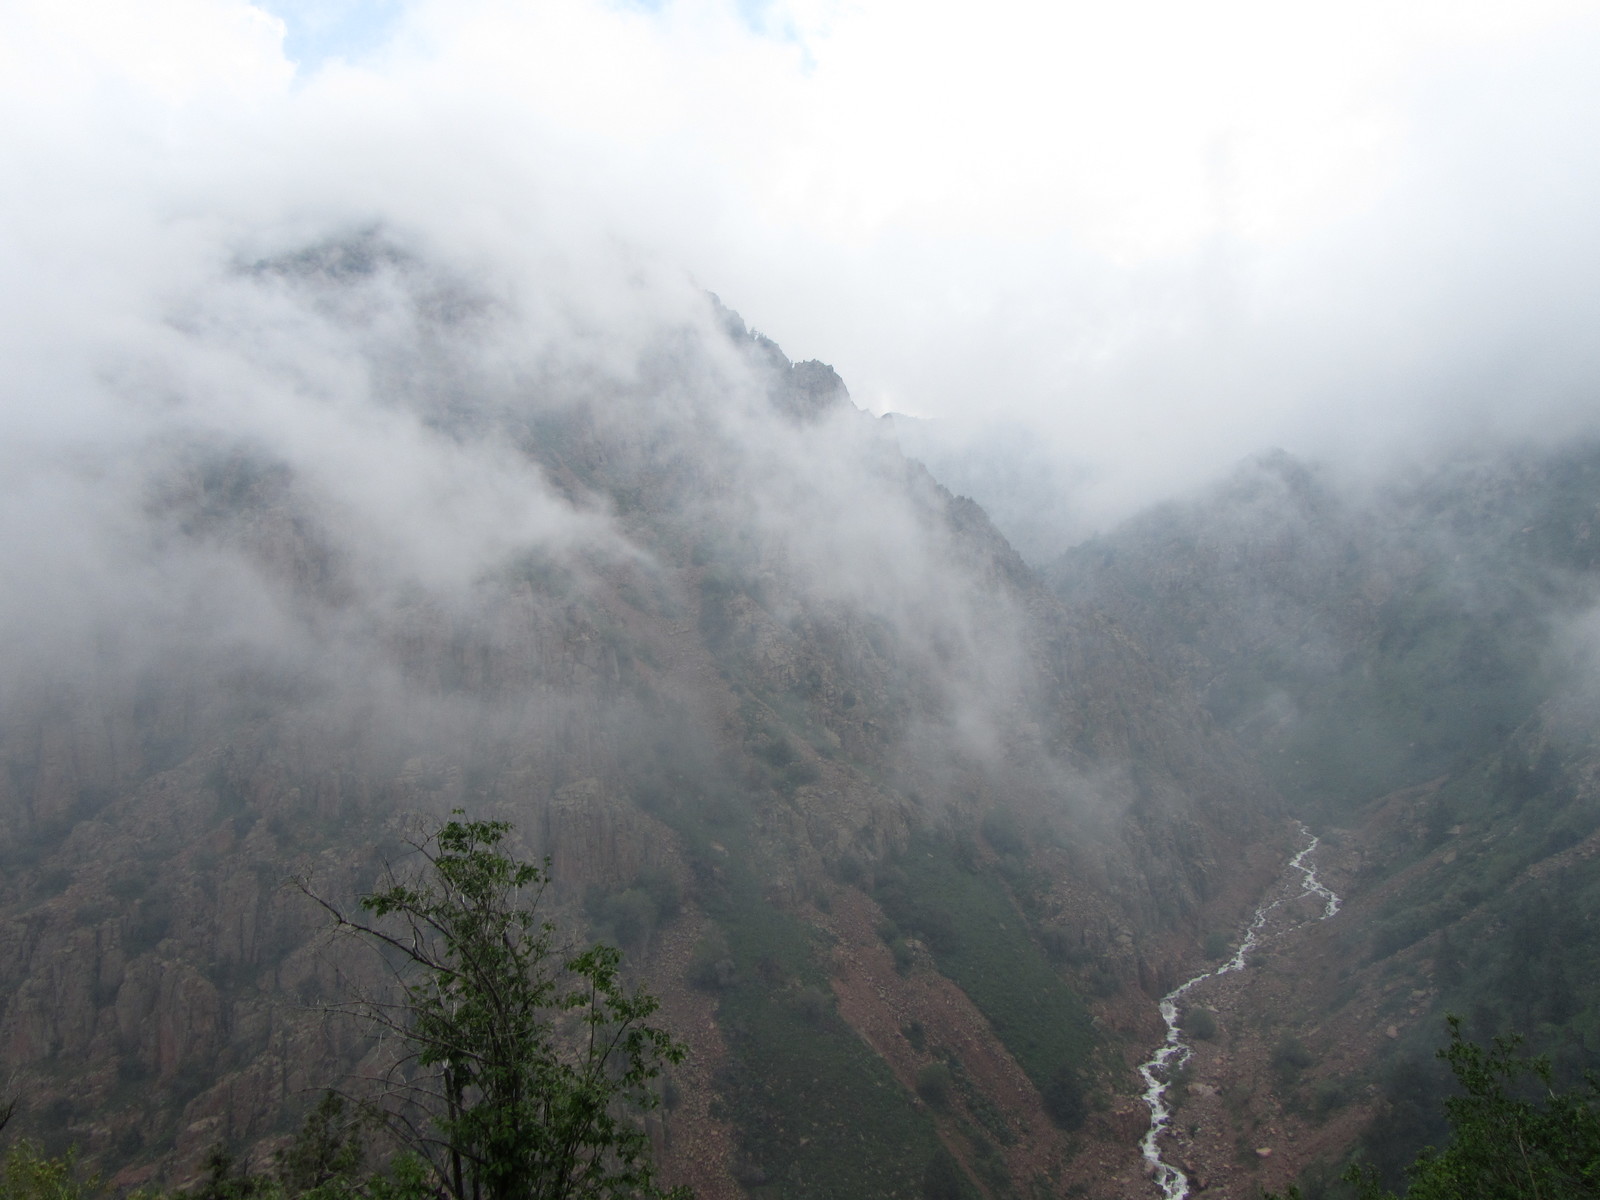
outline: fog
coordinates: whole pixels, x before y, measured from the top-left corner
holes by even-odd
[[[951,865],[996,866],[1063,967],[1125,1016],[1206,929],[1224,929],[1293,814],[1335,829],[1380,794],[1482,761],[1553,709],[1587,745],[1596,661],[1594,453],[1497,455],[1597,433],[1596,6],[1350,3],[1314,13],[1248,3],[964,6],[818,0],[162,0],[14,0],[0,7],[0,859],[13,932],[0,1039],[35,1128],[106,1155],[198,1163],[210,1139],[276,1136],[306,1092],[363,1051],[283,1033],[331,978],[304,959],[312,927],[274,883],[292,866],[359,893],[406,818],[458,809],[515,824],[523,852],[549,857],[568,911],[668,875],[691,909],[654,965],[678,987],[689,954],[738,940],[741,975],[789,1005],[788,965],[769,980],[763,930],[826,912],[876,946],[866,893],[921,830],[950,834]],[[683,1094],[729,1092],[715,1064],[760,1058],[730,1020],[726,1045]]]
[[[775,571],[807,598],[790,623],[841,604],[885,620],[922,657],[943,718],[993,747],[983,713],[1023,687],[1025,648],[989,566],[966,564],[867,416],[844,404],[797,426],[767,403],[780,381],[757,339],[724,337],[711,290],[795,358],[831,362],[862,409],[928,416],[926,458],[994,464],[950,483],[990,503],[1036,562],[1143,506],[1211,479],[1268,444],[1376,470],[1486,438],[1558,439],[1592,427],[1596,317],[1596,8],[1586,5],[1343,7],[1293,18],[1245,4],[1206,13],[1151,3],[1115,13],[1005,5],[980,21],[952,6],[670,3],[250,5],[231,0],[156,5],[19,3],[0,16],[0,159],[11,185],[0,200],[0,487],[6,574],[0,628],[13,678],[120,668],[130,678],[181,653],[343,680],[411,670],[392,633],[421,604],[463,623],[481,619],[484,584],[533,556],[601,590],[660,565],[658,517],[764,547],[733,565],[751,587]],[[589,476],[527,444],[581,410]],[[662,474],[643,519],[617,487],[633,463]]]
[[[109,3],[11,5],[7,19],[8,178],[6,304],[34,319],[7,325],[37,351],[43,312],[98,297],[130,335],[131,291],[171,285],[221,243],[322,234],[330,223],[396,222],[503,271],[529,303],[536,289],[572,333],[648,319],[644,302],[610,287],[641,265],[717,292],[792,356],[832,362],[865,408],[943,418],[951,439],[1026,438],[1052,467],[1073,538],[1204,480],[1266,446],[1388,464],[1440,444],[1493,436],[1561,438],[1593,422],[1597,167],[1597,9],[1592,3],[1343,5],[1288,14],[1258,5],[998,6],[979,20],[955,5],[791,3],[307,4],[188,0],[155,8]]]
[[[825,680],[804,658],[806,631],[867,621],[882,634],[873,651],[913,699],[893,716],[897,734],[937,726],[947,751],[994,754],[999,736],[991,718],[1024,688],[1018,616],[945,524],[942,497],[820,364],[797,369],[684,274],[579,223],[526,229],[508,204],[475,226],[400,203],[324,203],[323,178],[288,178],[266,205],[260,178],[213,177],[206,186],[235,209],[172,214],[170,181],[153,171],[101,196],[95,219],[11,248],[38,293],[14,296],[1,515],[8,572],[0,608],[4,750],[31,794],[5,817],[39,827],[76,794],[171,767],[229,737],[291,745],[302,770],[327,774],[351,759],[387,778],[415,753],[500,768],[537,759],[551,788],[575,776],[609,774],[671,727],[678,767],[728,733],[708,706],[716,675],[677,634],[742,639],[730,653],[772,690],[861,688],[861,713],[878,710],[861,679]],[[64,761],[62,787],[35,782]]]

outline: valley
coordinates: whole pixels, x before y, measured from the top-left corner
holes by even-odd
[[[1600,947],[1600,167],[1600,0],[1454,5],[920,5],[879,0],[11,0],[0,11],[0,675],[0,1200],[1461,1200],[1580,1200],[1599,1175]]]
[[[1162,998],[1158,1007],[1166,1028],[1166,1040],[1153,1057],[1139,1066],[1139,1076],[1145,1082],[1144,1100],[1151,1111],[1150,1128],[1139,1147],[1148,1172],[1168,1200],[1184,1200],[1193,1189],[1210,1190],[1217,1175],[1214,1168],[1192,1178],[1185,1170],[1169,1162],[1163,1153],[1163,1141],[1172,1132],[1169,1093],[1180,1072],[1186,1072],[1195,1053],[1193,1039],[1209,1040],[1217,1035],[1217,1006],[1203,1003],[1214,989],[1208,984],[1252,965],[1254,956],[1313,920],[1327,920],[1338,914],[1340,898],[1319,881],[1315,866],[1307,864],[1321,842],[1302,825],[1298,828],[1305,843],[1286,864],[1284,878],[1257,907],[1233,954],[1223,965],[1190,978]],[[1219,1086],[1202,1082],[1197,1093],[1206,1098],[1219,1094]],[[1236,997],[1223,1015],[1229,1022],[1242,1016]],[[1321,912],[1308,918],[1303,912],[1305,899],[1321,905]],[[1257,1158],[1270,1158],[1272,1147],[1256,1147]],[[1190,1137],[1197,1136],[1202,1126],[1200,1122],[1189,1123]]]
[[[361,437],[434,464],[366,496],[304,443],[179,424],[143,464],[120,538],[151,588],[106,587],[17,654],[1,695],[0,1061],[20,1104],[13,1129],[57,1155],[74,1146],[118,1188],[191,1186],[218,1145],[264,1170],[326,1086],[359,1093],[382,1049],[339,1003],[384,981],[382,960],[341,952],[294,878],[348,904],[404,852],[405,834],[456,809],[511,823],[519,852],[551,864],[550,915],[567,936],[619,945],[628,979],[660,995],[664,1025],[689,1047],[646,1124],[664,1177],[710,1200],[1247,1197],[1294,1183],[1327,1197],[1353,1154],[1392,1175],[1435,1132],[1444,1012],[1463,1012],[1480,1036],[1520,1029],[1570,1077],[1600,1054],[1600,937],[1591,926],[1600,812],[1589,634],[1597,588],[1600,456],[1590,447],[1448,465],[1374,497],[1281,454],[1250,461],[1210,492],[1145,513],[1040,567],[1023,560],[976,499],[952,494],[820,362],[794,362],[712,297],[685,299],[682,319],[575,362],[533,357],[508,377],[471,364],[527,332],[488,295],[440,309],[441,274],[409,248],[371,234],[262,259],[232,281],[238,305],[288,306],[385,380]],[[197,329],[195,353],[252,355],[225,331]],[[375,540],[401,501],[418,523]]]

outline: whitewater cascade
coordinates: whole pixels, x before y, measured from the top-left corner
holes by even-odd
[[[1167,1128],[1172,1114],[1166,1100],[1167,1087],[1173,1073],[1185,1064],[1193,1051],[1182,1039],[1178,1021],[1178,1003],[1188,991],[1206,980],[1243,969],[1271,913],[1286,902],[1312,895],[1323,900],[1322,921],[1338,914],[1341,899],[1319,880],[1310,858],[1321,842],[1302,822],[1298,827],[1307,844],[1288,862],[1288,869],[1300,874],[1300,892],[1284,892],[1275,899],[1259,905],[1235,954],[1223,965],[1189,979],[1162,998],[1158,1007],[1167,1029],[1165,1040],[1153,1056],[1138,1068],[1145,1087],[1143,1098],[1151,1113],[1150,1126],[1141,1143],[1141,1153],[1165,1200],[1184,1200],[1190,1194],[1187,1174],[1161,1157],[1158,1141]]]

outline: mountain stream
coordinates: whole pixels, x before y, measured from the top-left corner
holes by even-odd
[[[1301,823],[1300,832],[1308,841],[1290,860],[1276,899],[1265,900],[1257,908],[1241,943],[1232,957],[1223,965],[1189,979],[1163,997],[1158,1008],[1167,1027],[1166,1039],[1153,1056],[1139,1067],[1139,1073],[1146,1086],[1142,1096],[1151,1113],[1150,1126],[1141,1143],[1141,1152],[1151,1175],[1166,1200],[1183,1200],[1190,1195],[1189,1179],[1182,1170],[1162,1158],[1159,1143],[1162,1134],[1167,1130],[1172,1113],[1165,1096],[1172,1075],[1186,1063],[1193,1051],[1183,1039],[1179,1024],[1179,1002],[1189,991],[1206,980],[1244,969],[1251,952],[1256,948],[1270,914],[1284,904],[1310,895],[1323,900],[1323,912],[1316,920],[1326,920],[1339,912],[1341,899],[1321,882],[1309,860],[1321,841]],[[1300,890],[1296,893],[1290,872],[1298,873]]]

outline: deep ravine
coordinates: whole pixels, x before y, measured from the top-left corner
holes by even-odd
[[[1184,1171],[1161,1157],[1161,1136],[1167,1131],[1172,1113],[1167,1101],[1167,1090],[1174,1073],[1187,1062],[1192,1052],[1182,1035],[1179,1023],[1179,1005],[1184,996],[1203,982],[1244,968],[1259,942],[1270,915],[1287,902],[1313,895],[1324,901],[1320,921],[1337,915],[1342,900],[1319,880],[1311,858],[1321,842],[1304,824],[1298,825],[1306,844],[1290,859],[1273,898],[1259,904],[1235,954],[1221,966],[1191,978],[1165,995],[1158,1006],[1167,1030],[1165,1040],[1152,1057],[1138,1067],[1145,1086],[1143,1098],[1151,1113],[1149,1128],[1141,1142],[1141,1152],[1149,1173],[1165,1200],[1184,1200],[1190,1194],[1190,1182]],[[1298,886],[1291,873],[1299,874]]]

